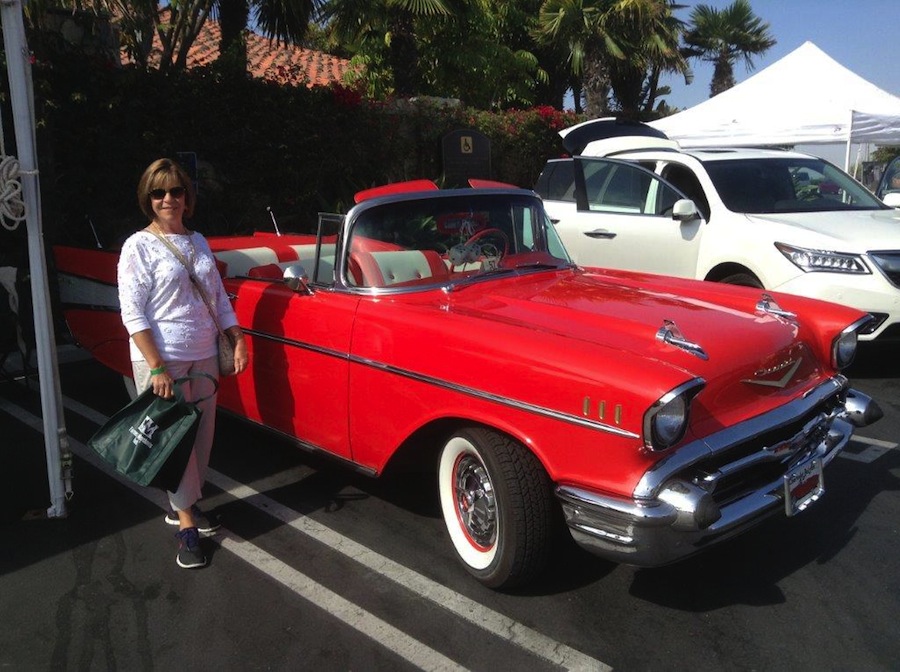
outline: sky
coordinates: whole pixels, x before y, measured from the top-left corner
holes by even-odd
[[[753,59],[754,69],[748,72],[742,59],[734,67],[735,80],[739,83],[798,48],[806,41],[810,41],[839,63],[887,92],[900,96],[900,67],[894,56],[900,25],[900,0],[749,0],[754,13],[769,25],[769,30],[778,43],[764,54]],[[672,107],[687,108],[708,99],[713,70],[712,64],[691,60],[695,80],[686,86],[682,77],[670,77],[663,82],[673,90],[664,100]],[[722,10],[734,0],[681,0],[681,4],[690,6],[675,13],[683,21],[688,22],[692,8],[700,3]]]
[[[900,25],[900,0],[749,0],[754,13],[767,24],[776,44],[762,55],[753,58],[753,70],[747,70],[744,60],[737,61],[734,70],[736,84],[741,82],[795,50],[809,40],[837,62],[878,87],[900,97],[900,66],[894,58]],[[685,85],[683,77],[669,77],[660,82],[672,88],[672,94],[663,97],[669,106],[684,109],[708,100],[714,65],[693,59],[690,64],[695,77],[690,85]],[[796,149],[820,156],[840,166],[844,166],[846,149],[838,145],[800,145]],[[733,0],[680,0],[687,7],[676,12],[676,16],[687,23],[694,5],[703,4],[720,10],[732,4]],[[854,146],[855,160],[865,160],[874,146]]]

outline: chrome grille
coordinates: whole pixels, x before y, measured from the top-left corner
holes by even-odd
[[[824,452],[831,428],[844,407],[843,401],[848,382],[844,376],[836,376],[784,406],[745,421],[682,447],[645,474],[635,489],[635,496],[651,499],[671,480],[691,483],[706,490],[720,507],[777,480],[798,463],[817,452]]]
[[[812,455],[825,439],[836,414],[817,409],[808,416],[735,446],[712,459],[694,465],[694,473],[689,475],[690,480],[708,490],[718,505],[722,506],[781,477],[794,465]]]

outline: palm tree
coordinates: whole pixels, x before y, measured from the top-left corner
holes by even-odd
[[[242,73],[246,70],[247,58],[244,32],[247,28],[252,14],[256,25],[267,38],[296,44],[300,42],[306,34],[311,17],[321,4],[321,0],[214,0],[213,6],[219,20],[221,30],[220,57],[223,63]]]
[[[588,66],[586,73],[586,65],[598,62],[601,49],[599,27],[602,10],[600,6],[608,3],[591,0],[546,0],[540,9],[537,27],[534,31],[534,37],[538,44],[558,50],[557,53],[563,56],[574,79],[593,108],[605,109],[608,97],[608,87],[606,77],[593,77]],[[580,112],[581,95],[576,95],[576,111]],[[585,87],[587,81],[590,85]]]
[[[634,117],[652,108],[660,92],[657,85],[660,72],[678,72],[690,76],[687,64],[678,49],[678,41],[683,25],[672,13],[680,7],[672,0],[546,0],[541,8],[535,38],[541,44],[565,44],[564,51],[572,73],[583,87],[587,111],[590,116],[603,116],[613,108],[611,96],[615,99],[616,106],[623,115]]]
[[[656,99],[662,92],[657,85],[662,72],[681,73],[689,83],[692,76],[686,61],[679,48],[679,42],[685,24],[674,16],[673,11],[681,7],[670,0],[649,0],[612,12],[604,26],[605,31],[612,36],[610,54],[605,60],[611,88],[619,113],[626,117],[637,118],[653,109]]]
[[[448,16],[453,12],[448,0],[328,0],[323,3],[322,17],[340,43],[349,46],[350,50],[370,59],[366,67],[374,73],[380,67],[386,70],[396,92],[401,95],[419,94],[421,87],[421,74],[418,64],[418,51],[416,39],[416,20],[420,17]]]
[[[690,26],[684,36],[687,57],[695,57],[714,64],[714,73],[710,88],[710,98],[734,86],[734,63],[742,56],[749,71],[753,69],[752,56],[762,54],[777,43],[769,31],[770,25],[754,14],[748,0],[735,0],[731,5],[720,11],[706,5],[699,5],[694,8],[689,19]]]

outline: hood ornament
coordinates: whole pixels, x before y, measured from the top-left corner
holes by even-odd
[[[683,350],[705,361],[709,359],[707,354],[700,345],[687,341],[673,320],[663,319],[663,325],[656,334],[656,339]]]
[[[796,313],[784,310],[780,307],[776,300],[766,293],[763,293],[761,299],[756,306],[756,311],[761,313],[768,314],[791,321],[796,321],[797,316]]]

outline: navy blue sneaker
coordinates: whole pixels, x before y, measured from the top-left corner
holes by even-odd
[[[179,549],[176,559],[177,564],[183,568],[198,568],[206,565],[206,559],[200,547],[200,539],[198,531],[196,527],[190,527],[179,531],[175,536],[180,540]]]
[[[214,512],[204,513],[196,504],[191,507],[192,515],[198,531],[201,535],[208,536],[214,535],[221,526],[219,519]],[[165,517],[165,523],[176,526],[180,524],[177,513],[170,507]]]

